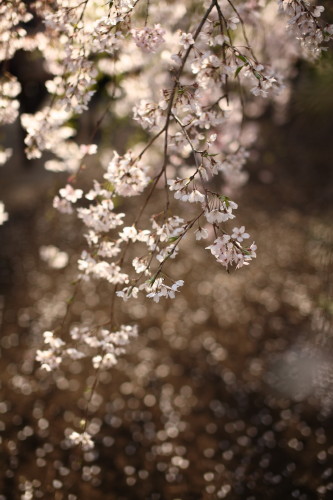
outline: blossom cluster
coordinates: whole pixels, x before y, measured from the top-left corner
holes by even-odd
[[[95,369],[103,368],[107,369],[115,365],[118,357],[124,353],[124,349],[131,339],[137,337],[137,326],[121,325],[117,331],[112,331],[104,327],[91,327],[73,326],[70,330],[70,334],[71,342],[65,342],[55,335],[54,331],[47,331],[43,332],[44,342],[47,348],[43,350],[37,350],[36,360],[41,363],[41,367],[47,371],[52,371],[60,365],[65,359],[76,360],[86,358],[90,358]]]
[[[164,36],[165,32],[158,23],[153,28],[146,26],[141,29],[133,29],[131,32],[134,40],[137,46],[146,52],[156,52],[160,45],[164,44]]]
[[[221,263],[227,270],[230,265],[236,264],[236,269],[248,264],[251,260],[256,257],[256,246],[253,242],[249,248],[242,248],[240,244],[244,239],[249,238],[248,234],[244,232],[245,230],[244,225],[240,228],[233,228],[233,232],[232,235],[225,234],[214,241],[214,244],[207,247],[216,258],[217,262]]]
[[[288,26],[302,42],[303,47],[308,54],[314,58],[318,58],[321,54],[323,50],[327,50],[327,43],[333,39],[333,24],[328,24],[320,23],[320,18],[325,9],[322,5],[314,5],[307,0],[279,0],[279,6],[281,10],[287,14],[290,18],[288,22]]]

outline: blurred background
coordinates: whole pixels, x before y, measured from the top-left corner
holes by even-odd
[[[83,243],[78,221],[56,213],[49,202],[66,180],[66,175],[46,172],[38,161],[26,161],[23,150],[23,133],[17,121],[6,135],[8,146],[15,148],[12,160],[0,170],[0,197],[5,203],[10,218],[0,229],[1,392],[0,411],[1,452],[0,500],[40,498],[113,500],[140,499],[154,500],[237,499],[333,499],[333,353],[332,334],[333,196],[332,169],[333,145],[333,59],[327,55],[319,68],[302,62],[293,83],[292,96],[281,119],[271,106],[254,122],[260,133],[248,165],[249,182],[234,198],[240,205],[238,216],[258,245],[258,258],[249,267],[227,275],[200,244],[188,240],[174,266],[175,275],[184,277],[185,285],[175,301],[153,304],[142,301],[126,303],[126,321],[139,323],[140,335],[113,369],[102,375],[91,400],[88,429],[95,436],[96,448],[88,452],[69,447],[64,437],[69,428],[76,429],[85,414],[87,395],[96,378],[83,362],[72,362],[51,375],[40,370],[33,357],[42,343],[41,332],[60,321],[73,294],[75,262]],[[21,100],[22,112],[35,112],[44,97],[44,73],[26,64],[24,53],[18,53],[11,64],[23,87]],[[71,311],[73,321],[88,317],[90,308],[102,320],[108,315],[109,290],[103,283],[93,282],[77,292]],[[114,122],[100,139],[112,136],[114,143],[125,143],[132,132],[128,123]],[[90,135],[100,102],[80,121],[79,140],[84,141]],[[54,245],[62,252],[52,259],[52,252],[40,250],[45,246]]]

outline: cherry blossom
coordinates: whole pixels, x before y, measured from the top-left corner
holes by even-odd
[[[195,43],[195,42],[191,33],[181,33],[180,42],[180,43],[183,47],[185,50]]]
[[[114,152],[113,158],[108,166],[107,172],[103,177],[113,185],[116,193],[122,196],[134,196],[140,194],[147,185],[150,179],[147,174],[148,168],[147,166],[142,166],[133,156],[131,152],[126,153],[124,156],[119,156],[117,152]]]
[[[94,443],[90,435],[87,431],[80,433],[74,431],[68,436],[69,442],[70,440],[71,445],[81,445],[83,450],[86,451],[90,450],[94,448]]]
[[[156,52],[160,45],[164,43],[164,36],[165,32],[162,28],[160,24],[156,24],[153,28],[147,26],[141,29],[132,29],[131,32],[134,40],[137,46],[146,52]]]
[[[209,234],[207,229],[203,228],[199,228],[195,233],[196,237],[196,240],[207,239]]]
[[[245,239],[247,239],[251,236],[249,234],[245,232],[245,227],[243,226],[239,227],[241,228],[234,227],[233,230],[231,237],[239,242],[241,242]]]

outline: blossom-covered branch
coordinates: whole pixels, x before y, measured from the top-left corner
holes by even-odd
[[[46,348],[37,350],[37,359],[45,370],[53,371],[66,359],[89,359],[94,370],[108,369],[114,365],[128,343],[137,335],[137,326],[123,324],[117,321],[114,312],[115,300],[136,299],[140,294],[155,302],[175,297],[184,283],[182,276],[174,276],[172,263],[185,239],[206,240],[206,248],[227,272],[249,264],[256,256],[256,246],[242,224],[234,221],[237,204],[233,199],[248,177],[244,169],[255,135],[247,134],[244,124],[247,104],[257,99],[263,109],[268,98],[277,103],[288,90],[288,82],[295,60],[302,55],[318,57],[333,34],[333,28],[319,19],[324,8],[302,0],[280,0],[276,2],[234,2],[230,0],[213,0],[209,3],[188,1],[176,4],[164,1],[115,0],[111,2],[96,0],[57,0],[53,2],[36,1],[28,6],[17,0],[1,4],[0,56],[4,69],[0,82],[0,122],[9,126],[19,115],[18,93],[22,90],[19,83],[5,66],[17,50],[38,51],[50,79],[45,83],[50,99],[34,114],[23,114],[19,117],[26,132],[25,142],[27,158],[41,158],[45,152],[53,154],[45,162],[45,169],[56,172],[68,172],[70,177],[54,198],[53,205],[64,217],[75,216],[81,221],[86,244],[78,260],[78,287],[92,279],[105,280],[111,287],[111,310],[109,322],[103,325],[63,323],[43,333]],[[112,117],[124,117],[140,130],[139,139],[130,149],[104,150],[96,144],[77,144],[72,120],[93,107],[92,98],[99,86],[108,96]],[[89,155],[96,155],[105,168],[96,168],[95,178],[87,191],[82,180],[83,165]],[[93,445],[85,428],[83,433],[72,432],[71,441],[88,449]],[[33,18],[40,23],[40,28],[30,35],[27,23]],[[7,160],[11,152],[8,148],[0,151],[0,164]],[[8,217],[0,201],[0,224]],[[108,106],[96,128],[109,119]],[[135,207],[135,216],[126,206]],[[281,46],[281,36],[289,41]],[[285,31],[286,17],[289,30]]]

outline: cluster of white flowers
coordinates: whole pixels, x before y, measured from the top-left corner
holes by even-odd
[[[94,448],[94,443],[92,439],[90,434],[86,431],[79,433],[75,431],[73,431],[68,437],[69,441],[72,446],[79,445],[81,445],[83,450],[86,451],[90,450]]]
[[[318,58],[323,50],[327,50],[327,43],[333,39],[333,24],[324,24],[320,23],[320,18],[325,9],[323,6],[318,5],[314,5],[307,0],[279,0],[279,8],[290,17],[288,24],[290,30],[294,31],[295,35],[301,40],[304,48],[307,53],[314,58]]]
[[[131,152],[126,153],[124,156],[120,156],[115,152],[112,160],[109,164],[106,173],[104,174],[104,178],[111,183],[116,194],[127,197],[139,194],[144,190],[151,178],[147,174],[149,168],[145,166],[141,166],[139,162],[132,156]]]
[[[62,354],[63,346],[65,346],[65,342],[59,338],[54,336],[54,332],[50,331],[45,331],[43,334],[45,344],[48,344],[48,349],[42,350],[37,350],[36,356],[36,360],[41,363],[41,367],[47,371],[52,371],[57,368],[61,363],[63,359]]]
[[[138,121],[144,129],[155,130],[163,125],[163,112],[165,109],[165,101],[160,101],[162,102],[157,104],[144,99],[143,99],[133,106],[133,116],[134,120]]]
[[[14,76],[8,75],[0,79],[0,124],[6,124],[13,123],[16,119],[18,115],[19,103],[15,98],[21,91],[21,85]]]
[[[41,350],[37,350],[36,359],[41,363],[41,367],[47,371],[51,371],[58,367],[65,359],[76,360],[84,358],[90,358],[95,369],[103,368],[107,369],[116,364],[117,358],[125,352],[125,347],[131,340],[137,336],[137,326],[121,325],[117,331],[112,331],[103,327],[83,327],[73,326],[70,330],[70,335],[73,345],[70,343],[66,343],[58,337],[54,337],[54,332],[46,330],[43,334],[45,344],[47,344],[47,349]]]
[[[115,53],[121,46],[122,41],[124,37],[121,31],[117,30],[116,29],[113,33],[112,29],[114,25],[114,20],[108,16],[104,16],[94,22],[96,23],[91,27],[92,43],[91,41],[93,52],[98,53],[98,51],[102,51],[107,53],[111,55]]]
[[[119,284],[128,282],[128,275],[121,272],[121,267],[117,265],[113,262],[110,263],[104,260],[97,261],[90,255],[85,251],[83,251],[81,257],[78,262],[79,269],[82,273],[83,277],[87,278],[87,280],[89,276],[94,276],[95,278],[108,280],[107,281],[112,284]]]
[[[164,297],[175,298],[175,292],[178,292],[178,288],[184,284],[183,280],[176,281],[173,285],[169,286],[165,285],[163,278],[157,278],[147,289],[148,292],[147,297],[153,298],[154,302],[159,302],[159,298]]]
[[[117,27],[128,15],[134,6],[133,2],[114,2],[113,16],[108,15],[108,7],[102,5],[101,16],[94,14],[94,5],[88,5],[88,1],[78,3],[72,0],[59,0],[53,4],[37,1],[34,5],[37,14],[45,22],[45,31],[36,33],[35,37],[27,43],[25,30],[10,30],[25,41],[24,49],[29,50],[39,49],[44,56],[47,71],[55,76],[46,83],[47,91],[54,96],[51,106],[46,106],[34,115],[26,114],[21,116],[22,126],[28,131],[25,139],[27,158],[40,158],[44,150],[51,151],[56,157],[46,162],[45,167],[53,171],[67,171],[74,173],[78,171],[85,156],[97,152],[83,149],[70,139],[76,132],[68,123],[72,116],[79,114],[86,110],[93,95],[98,73],[97,66],[92,59],[95,54],[107,53],[112,56],[118,50],[124,35]],[[10,7],[6,4],[5,9],[11,10],[13,4],[20,4],[18,11],[25,9],[23,2],[13,1]],[[18,22],[26,22],[34,16],[30,13],[20,17]],[[22,48],[23,41],[17,48]],[[10,111],[7,105],[7,114]],[[4,59],[8,59],[4,53]]]
[[[26,3],[20,0],[13,0],[9,1],[3,1],[0,5],[0,61],[3,61],[11,59],[17,50],[27,47],[25,38],[28,32],[21,26],[25,23],[29,22],[33,17],[33,15],[27,11]]]
[[[75,190],[69,183],[66,187],[59,190],[59,196],[54,197],[53,204],[54,208],[57,208],[60,212],[69,214],[73,212],[72,203],[75,203],[78,199],[82,197],[83,192],[80,188]]]
[[[243,248],[240,244],[243,240],[249,238],[249,235],[245,231],[244,225],[240,228],[234,228],[232,235],[225,234],[215,240],[213,244],[207,247],[216,258],[217,262],[221,263],[227,270],[230,266],[235,265],[237,269],[245,265],[248,265],[251,260],[256,257],[256,246],[254,242],[247,248]]]
[[[160,24],[156,24],[153,28],[146,26],[141,29],[132,29],[131,33],[136,44],[141,49],[146,52],[155,52],[164,42],[164,36],[165,32],[162,28]]]

